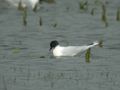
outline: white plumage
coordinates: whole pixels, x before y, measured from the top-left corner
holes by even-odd
[[[99,44],[99,42],[98,41],[94,42],[92,42],[94,43],[90,45],[76,46],[60,46],[58,42],[56,41],[52,41],[50,44],[50,48],[52,51],[53,55],[58,57],[63,56],[74,56],[82,52],[86,51],[86,50],[95,46]]]
[[[32,7],[32,10],[34,8],[37,3],[39,3],[39,0],[6,0],[12,5],[18,7],[18,6],[20,2],[22,3],[22,7]]]

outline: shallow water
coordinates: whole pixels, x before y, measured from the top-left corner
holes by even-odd
[[[120,90],[120,58],[119,60],[120,52],[120,27],[120,23],[115,20],[116,15],[116,11],[119,6],[120,2],[119,0],[109,0],[107,5],[108,27],[105,27],[103,22],[100,20],[101,10],[100,6],[94,4],[94,0],[90,0],[89,3],[90,3],[88,11],[80,11],[78,4],[79,0],[72,1],[68,0],[58,0],[56,3],[51,5],[43,3],[40,9],[35,13],[28,9],[28,17],[27,19],[28,23],[26,27],[22,25],[22,14],[15,8],[11,6],[7,3],[2,1],[0,3],[0,90],[59,90],[74,90],[72,89],[79,90]],[[50,41],[55,39],[58,40],[63,45],[81,45],[88,44],[94,41],[99,40],[103,40],[104,44],[103,48],[96,47],[92,49],[92,55],[90,64],[85,62],[84,53],[80,56],[73,57],[53,58],[49,51],[49,45]],[[90,15],[90,10],[94,7],[98,8],[97,9],[94,16]],[[43,24],[41,27],[39,24],[39,18],[42,17]],[[56,24],[56,27],[53,25]]]

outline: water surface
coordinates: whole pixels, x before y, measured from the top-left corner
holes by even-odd
[[[27,19],[28,23],[26,27],[22,24],[22,14],[15,8],[11,6],[4,1],[0,1],[0,90],[74,90],[120,90],[120,58],[119,60],[120,52],[120,29],[119,23],[115,19],[116,15],[116,11],[119,6],[120,2],[119,0],[109,0],[107,4],[108,27],[105,27],[103,22],[100,20],[101,14],[101,8],[99,4],[97,5],[94,4],[94,0],[89,0],[89,7],[88,11],[80,11],[78,4],[79,0],[71,1],[73,0],[57,0],[55,4],[50,5],[50,4],[43,3],[37,13],[32,12],[32,10],[28,9],[28,17]],[[99,40],[104,40],[104,47],[102,48],[96,47],[92,49],[92,55],[90,64],[85,62],[84,53],[80,56],[73,57],[55,58],[51,57],[49,50],[49,45],[50,41],[55,39],[59,41],[63,45],[81,45],[88,44],[94,41]],[[94,7],[98,8],[97,9],[94,16],[90,15],[90,10]],[[41,27],[39,24],[39,18],[42,17],[43,24]]]

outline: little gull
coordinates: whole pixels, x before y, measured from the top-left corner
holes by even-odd
[[[52,41],[50,43],[50,50],[51,52],[52,50],[53,56],[57,57],[64,56],[74,56],[89,49],[90,48],[94,47],[95,46],[99,45],[99,43],[100,42],[96,41],[89,45],[77,46],[62,46],[58,44],[60,43],[56,40]]]

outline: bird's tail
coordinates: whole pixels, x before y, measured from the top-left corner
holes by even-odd
[[[91,44],[89,46],[90,48],[96,46],[103,47],[103,41],[101,40],[99,41],[95,41]]]
[[[99,42],[97,41],[95,41],[91,44],[95,46],[99,44]]]

